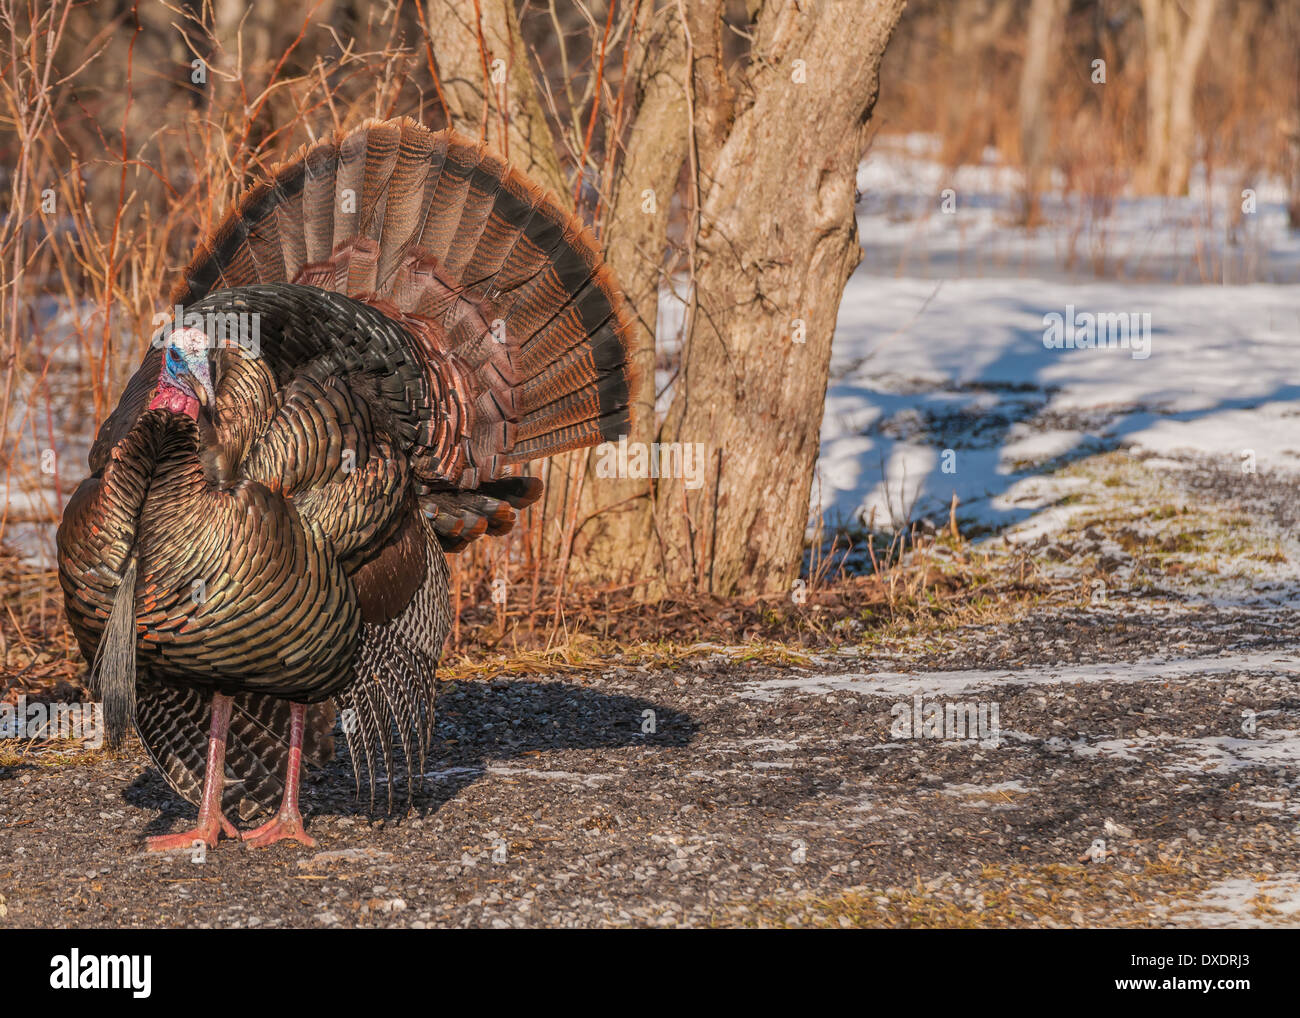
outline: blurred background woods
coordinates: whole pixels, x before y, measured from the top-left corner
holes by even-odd
[[[1235,173],[1246,182],[1269,174],[1290,180],[1296,226],[1300,221],[1300,56],[1300,6],[1285,0],[1100,0],[1096,3],[1065,0],[912,0],[889,49],[882,73],[882,100],[876,112],[879,131],[931,132],[941,140],[942,160],[952,167],[980,162],[987,147],[1026,170],[1027,210],[1032,212],[1034,193],[1052,185],[1042,172],[1050,169],[1062,174],[1061,189],[1105,201],[1122,192],[1175,195],[1186,193],[1192,165]]]
[[[1229,176],[1239,192],[1264,175],[1288,182],[1292,223],[1300,226],[1300,11],[1293,0],[912,0],[802,0],[522,0],[232,3],[0,3],[0,337],[5,498],[0,534],[28,560],[49,569],[54,521],[83,471],[88,444],[148,341],[159,304],[196,244],[241,190],[302,144],[370,117],[407,116],[481,137],[568,202],[594,229],[638,319],[638,358],[646,384],[632,442],[701,444],[694,477],[607,477],[594,451],[557,457],[542,467],[549,494],[508,540],[477,543],[454,563],[457,602],[489,605],[492,580],[507,578],[513,603],[560,605],[566,583],[604,592],[786,593],[802,569],[815,582],[805,534],[840,292],[861,256],[855,222],[855,172],[873,138],[923,136],[950,170],[995,159],[1020,172],[1019,225],[1040,224],[1048,192],[1102,218],[1121,194],[1185,194],[1193,174]]]

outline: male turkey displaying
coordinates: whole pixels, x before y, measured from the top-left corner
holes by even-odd
[[[200,808],[194,830],[147,839],[150,850],[166,850],[238,835],[226,814],[245,819],[280,806],[270,821],[242,836],[255,846],[291,838],[309,845],[297,804],[301,766],[331,759],[336,710],[341,711],[359,788],[364,767],[373,793],[378,760],[391,772],[394,726],[411,771],[421,772],[433,730],[434,672],[450,623],[445,551],[512,528],[517,510],[540,497],[541,481],[508,473],[519,463],[624,435],[635,386],[628,351],[630,319],[591,234],[553,198],[478,143],[407,120],[375,122],[307,148],[245,194],[197,254],[171,298],[184,315],[157,338],[97,436],[89,458],[90,473],[67,505],[57,538],[59,572],[68,618],[102,699],[110,745],[119,744],[131,724],[171,787]]]

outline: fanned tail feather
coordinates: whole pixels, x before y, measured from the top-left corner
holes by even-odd
[[[433,132],[406,118],[372,122],[304,149],[241,199],[187,269],[172,301],[189,306],[214,288],[290,281],[340,292],[373,304],[402,323],[425,346],[439,399],[425,447],[412,460],[426,511],[444,547],[451,551],[480,535],[509,529],[521,500],[495,496],[487,487],[527,461],[623,435],[638,382],[630,357],[631,319],[593,237],[559,202],[482,145],[451,131]]]

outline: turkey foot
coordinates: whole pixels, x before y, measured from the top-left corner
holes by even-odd
[[[146,839],[146,850],[152,852],[166,852],[180,850],[188,850],[194,847],[196,842],[202,842],[209,848],[215,847],[221,834],[237,839],[240,833],[222,814],[201,821],[196,827],[188,831],[169,835],[152,836]]]
[[[308,847],[315,847],[315,841],[305,833],[301,816],[296,807],[290,815],[282,810],[276,817],[264,824],[243,834],[242,838],[251,847],[265,847],[282,840],[290,839],[295,840]]]
[[[292,839],[308,847],[315,847],[315,841],[305,833],[303,822],[298,805],[298,794],[301,770],[301,750],[304,732],[306,704],[291,703],[290,708],[290,747],[284,785],[284,795],[277,815],[265,824],[243,834],[244,841],[251,847],[265,847],[282,840]]]
[[[192,848],[196,842],[202,842],[209,848],[214,848],[222,832],[232,838],[238,838],[238,832],[222,813],[221,803],[224,786],[224,769],[225,747],[232,708],[232,699],[216,692],[212,700],[209,744],[203,791],[197,823],[192,830],[176,834],[148,837],[145,850],[152,852],[164,852]]]

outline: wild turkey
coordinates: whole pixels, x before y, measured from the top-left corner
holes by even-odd
[[[394,726],[411,772],[421,772],[433,729],[434,673],[450,623],[444,551],[512,528],[517,510],[540,497],[541,481],[509,472],[526,461],[624,435],[635,384],[628,355],[629,318],[591,234],[549,195],[480,144],[406,120],[376,122],[307,148],[245,194],[193,260],[171,298],[184,315],[157,338],[97,436],[89,458],[90,473],[67,505],[56,542],[67,616],[103,699],[109,744],[119,744],[131,724],[171,787],[200,808],[195,830],[149,839],[149,849],[166,850],[237,833],[226,813],[245,820],[280,803],[274,818],[243,837],[259,845],[290,837],[309,845],[297,804],[301,766],[332,759],[336,713],[341,711],[359,788],[364,768],[373,796],[378,762],[392,775]]]

